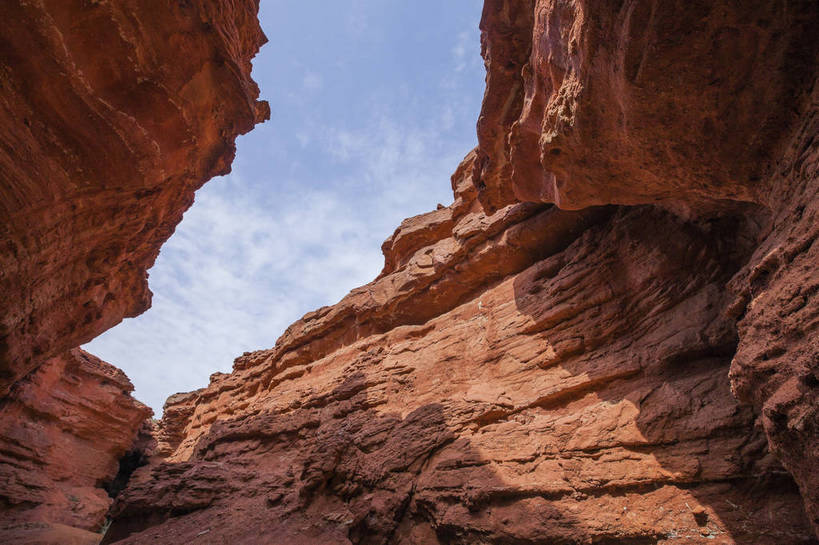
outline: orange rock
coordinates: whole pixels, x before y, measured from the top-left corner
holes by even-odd
[[[122,458],[133,446],[139,429],[151,414],[151,409],[130,397],[133,386],[122,371],[79,349],[74,349],[43,364],[33,373],[15,385],[0,407],[0,496],[3,508],[0,512],[0,541],[22,543],[36,535],[59,531],[62,525],[92,531],[99,531],[107,514]]]
[[[213,176],[229,172],[237,137],[268,116],[268,104],[256,101],[259,91],[250,77],[251,59],[265,39],[256,18],[258,0],[191,2],[134,1],[129,3],[46,0],[38,2],[14,2],[3,5],[3,23],[0,27],[0,94],[0,290],[3,306],[0,316],[0,394],[46,359],[87,342],[126,317],[137,316],[151,305],[146,272],[193,200],[194,191]]]
[[[103,542],[128,544],[190,540],[207,527],[210,540],[241,543],[676,543],[805,543],[813,535],[796,485],[769,452],[756,412],[733,399],[726,376],[737,341],[733,318],[722,311],[734,298],[723,287],[750,255],[759,228],[739,215],[690,222],[653,207],[591,209],[581,213],[517,204],[487,216],[474,206],[474,191],[448,208],[406,221],[384,246],[388,265],[380,277],[332,307],[309,314],[289,328],[275,348],[238,357],[232,374],[215,374],[207,388],[169,399],[159,430],[164,441],[148,466],[138,469],[112,511],[114,522]],[[454,187],[463,187],[472,169],[461,167]],[[418,265],[428,255],[432,264]]]
[[[808,544],[819,527],[819,297],[819,150],[816,2],[591,2],[584,0],[486,0],[481,26],[488,83],[478,127],[479,144],[451,178],[455,204],[406,220],[384,244],[385,267],[378,279],[293,324],[272,347],[238,357],[232,373],[215,373],[207,387],[170,397],[151,441],[141,438],[149,456],[114,503],[104,543],[473,544]],[[234,138],[267,114],[249,77],[249,60],[263,38],[255,20],[256,3],[217,1],[171,5],[47,2],[9,7],[0,34],[4,98],[0,106],[0,189],[4,218],[0,287],[8,296],[1,332],[0,388],[13,388],[2,407],[0,450],[7,540],[87,539],[67,525],[94,529],[108,504],[98,485],[113,476],[116,461],[133,441],[143,410],[121,391],[125,379],[80,351],[50,359],[148,305],[144,273],[202,182],[229,167]]]

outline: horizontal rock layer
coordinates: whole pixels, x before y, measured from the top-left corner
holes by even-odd
[[[481,202],[490,210],[517,200],[552,202],[566,209],[592,205],[658,203],[684,217],[719,214],[733,202],[752,202],[763,208],[746,216],[766,227],[755,252],[730,285],[738,298],[724,310],[738,320],[739,343],[731,369],[732,388],[742,401],[752,403],[762,415],[770,444],[797,478],[815,528],[819,531],[819,413],[819,344],[816,340],[819,313],[817,235],[817,143],[819,104],[817,81],[819,6],[814,2],[697,2],[665,3],[637,0],[613,3],[578,0],[486,0],[481,23],[483,52],[487,68],[487,88],[478,127],[479,149],[474,172]]]
[[[133,446],[139,430],[152,411],[131,397],[133,386],[120,370],[79,349],[74,349],[43,364],[38,370],[16,384],[0,404],[0,542],[23,543],[57,532],[65,535],[66,543],[71,535],[84,536],[79,530],[95,532],[101,528],[112,500],[108,493],[115,491],[121,460]]]
[[[221,542],[465,544],[814,543],[819,521],[817,475],[817,343],[817,144],[816,27],[819,11],[813,3],[685,3],[486,0],[481,26],[488,85],[478,126],[479,146],[453,175],[454,205],[405,221],[384,245],[385,269],[375,281],[292,325],[272,348],[238,357],[232,374],[215,374],[207,388],[169,398],[150,465],[140,468],[112,510],[114,522],[104,542],[133,544],[201,538]]]
[[[214,175],[227,173],[235,151],[234,139],[268,116],[268,104],[256,101],[259,91],[250,77],[250,61],[265,39],[256,20],[258,0],[191,2],[88,2],[84,0],[42,0],[5,3],[0,31],[0,293],[4,294],[0,323],[0,394],[43,361],[88,341],[126,317],[138,315],[151,305],[146,272],[193,200],[194,190]]]
[[[105,543],[149,543],[161,538],[180,542],[204,536],[216,542],[269,543],[668,543],[810,543],[813,535],[795,482],[769,452],[759,413],[732,397],[727,374],[737,342],[735,319],[722,311],[735,299],[723,286],[743,267],[763,233],[746,205],[724,214],[689,222],[656,207],[596,208],[571,213],[546,205],[514,204],[487,216],[478,204],[470,181],[475,155],[471,153],[453,178],[454,205],[406,221],[385,244],[387,264],[381,276],[332,307],[312,313],[290,327],[275,348],[238,357],[232,374],[215,374],[207,388],[168,399],[152,463],[137,470],[115,507]]]

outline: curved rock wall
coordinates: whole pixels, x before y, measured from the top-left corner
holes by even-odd
[[[234,140],[270,114],[266,103],[256,101],[259,91],[250,77],[251,59],[265,39],[256,20],[258,0],[193,2],[90,2],[83,0],[43,0],[4,3],[0,42],[0,291],[4,297],[0,322],[0,395],[44,360],[88,341],[127,317],[136,316],[151,306],[146,272],[193,200],[194,191],[211,177],[228,172],[235,151]]]

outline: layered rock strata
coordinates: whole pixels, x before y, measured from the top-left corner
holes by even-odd
[[[232,374],[214,374],[207,388],[169,398],[151,464],[139,469],[112,511],[114,520],[105,543],[148,543],[160,539],[255,543],[632,543],[814,543],[819,519],[817,488],[817,261],[817,62],[819,9],[814,3],[686,3],[486,0],[481,26],[488,85],[478,126],[479,146],[453,175],[454,205],[406,221],[384,245],[385,269],[373,283],[355,290],[338,304],[309,314],[286,331],[274,348],[238,357]]]
[[[235,151],[234,139],[268,116],[267,103],[257,101],[258,89],[250,77],[250,61],[265,39],[257,20],[258,0],[191,2],[88,2],[84,0],[42,0],[4,3],[0,39],[0,291],[4,299],[0,316],[0,394],[45,360],[88,341],[126,317],[138,315],[151,305],[146,272],[193,200],[194,190],[213,176],[228,172]]]
[[[79,349],[74,349],[43,364],[38,370],[16,384],[0,404],[0,542],[9,543],[48,542],[48,535],[82,536],[91,541],[100,539],[99,531],[105,520],[123,458],[133,447],[140,427],[153,411],[130,396],[133,386],[121,370]],[[55,538],[52,543],[62,542]]]
[[[406,221],[385,244],[386,266],[381,276],[332,307],[321,309],[291,326],[274,348],[238,357],[232,374],[215,374],[207,388],[168,399],[153,462],[137,470],[114,508],[106,543],[149,543],[158,540],[250,543],[813,543],[813,533],[796,484],[768,449],[760,415],[732,397],[727,375],[737,343],[735,318],[723,312],[735,299],[724,287],[748,260],[763,232],[746,208],[693,221],[651,206],[563,211],[549,205],[511,204],[488,216],[481,210],[471,178],[476,154],[471,154],[453,177],[454,205]]]
[[[760,210],[746,215],[766,228],[753,255],[729,285],[738,298],[724,310],[738,321],[739,342],[731,368],[731,387],[737,396],[761,412],[770,445],[797,479],[815,528],[819,531],[819,388],[819,320],[819,255],[817,251],[817,144],[819,104],[817,81],[819,6],[814,2],[689,2],[664,4],[638,0],[620,2],[486,0],[481,24],[483,52],[488,72],[486,96],[478,125],[479,149],[474,175],[482,203],[490,210],[517,200],[553,202],[566,209],[613,203],[631,204],[656,203],[686,218],[717,212],[738,202],[755,203]]]
[[[207,388],[171,397],[153,434],[150,462],[137,469],[110,512],[113,522],[103,542],[498,544],[809,544],[819,526],[817,277],[819,88],[816,84],[818,6],[813,2],[705,2],[486,0],[481,26],[488,83],[478,127],[479,144],[453,175],[454,204],[405,221],[384,244],[385,268],[376,280],[293,324],[272,348],[239,356],[231,374],[214,374]],[[18,380],[2,409],[24,417],[3,419],[2,448],[8,492],[3,516],[24,522],[29,513],[47,513],[51,525],[16,525],[11,541],[28,531],[83,542],[73,526],[94,529],[104,502],[99,490],[138,422],[138,405],[119,415],[115,442],[89,446],[107,470],[101,478],[80,467],[76,481],[61,473],[63,449],[38,456],[37,429],[75,449],[103,419],[77,400],[80,392],[48,401],[76,371],[62,355],[30,374],[32,367],[145,306],[144,271],[204,178],[227,168],[234,138],[266,113],[249,78],[249,59],[261,40],[253,2],[169,3],[167,15],[137,3],[132,14],[107,3],[42,2],[9,8],[12,25],[0,32],[4,92],[4,203],[8,203],[2,281],[11,301],[3,323],[4,388]],[[110,58],[96,54],[88,30],[103,22],[114,39]],[[182,76],[161,59],[172,50],[188,52],[193,68]],[[91,385],[114,396],[111,385],[89,377],[74,385]],[[72,511],[69,488],[84,491],[82,507]],[[93,122],[70,124],[69,112],[85,112]],[[21,54],[24,43],[39,43],[42,56]],[[111,170],[124,155],[134,166],[126,173]],[[29,89],[49,74],[58,84]],[[133,59],[131,70],[107,60]],[[95,152],[111,162],[88,162]],[[51,73],[35,63],[57,63]],[[90,139],[86,129],[111,138]]]

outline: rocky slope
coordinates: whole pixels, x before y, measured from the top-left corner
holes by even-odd
[[[292,325],[273,349],[238,357],[233,374],[215,374],[208,388],[168,399],[153,462],[138,470],[113,510],[114,522],[104,542],[147,543],[157,540],[264,543],[810,543],[813,534],[795,482],[769,452],[759,414],[733,399],[727,375],[737,343],[735,318],[723,312],[735,299],[724,287],[746,263],[762,233],[745,209],[689,222],[656,207],[598,208],[569,213],[546,205],[512,204],[487,217],[477,202],[471,179],[473,153],[454,176],[455,204],[406,221],[385,244],[387,266],[379,279]]]
[[[478,127],[479,145],[453,175],[454,205],[405,221],[384,245],[385,269],[375,281],[292,325],[272,348],[237,357],[232,374],[215,374],[207,388],[169,398],[150,464],[139,469],[115,505],[106,543],[152,543],[156,540],[253,543],[550,543],[683,543],[814,544],[819,515],[816,492],[819,277],[816,268],[819,89],[816,84],[818,7],[811,2],[619,2],[486,0],[481,24],[488,83]]]
[[[27,378],[18,382],[0,404],[0,541],[7,543],[23,543],[53,532],[81,535],[80,530],[87,530],[88,541],[99,540],[99,532],[112,500],[108,494],[116,490],[120,461],[134,445],[136,432],[150,415],[152,410],[130,397],[133,386],[122,371],[79,349],[74,349],[45,363]]]
[[[268,116],[268,104],[256,101],[259,91],[250,77],[250,61],[265,39],[256,20],[258,0],[215,0],[204,2],[89,2],[82,0],[42,0],[4,3],[0,43],[0,291],[3,295],[3,311],[0,315],[0,394],[43,361],[88,341],[126,317],[138,315],[151,305],[146,272],[192,201],[194,190],[213,176],[228,172],[235,151],[234,139]]]

